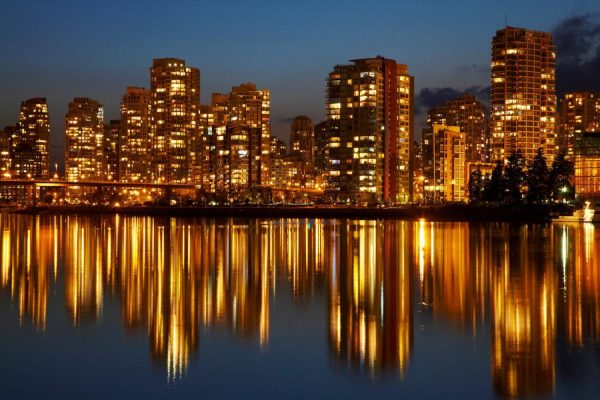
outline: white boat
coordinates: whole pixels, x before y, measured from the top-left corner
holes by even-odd
[[[565,223],[583,223],[600,222],[599,219],[598,221],[599,216],[596,217],[596,221],[594,220],[595,212],[595,208],[591,206],[590,202],[586,200],[584,208],[576,210],[574,212],[572,215],[560,216],[558,218],[554,218],[552,222]]]

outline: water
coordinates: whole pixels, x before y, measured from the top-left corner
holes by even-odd
[[[0,219],[0,398],[245,398],[490,398],[515,397],[600,398],[600,229],[591,225],[528,225],[444,223],[417,221],[305,220],[197,220],[149,218],[2,215]]]

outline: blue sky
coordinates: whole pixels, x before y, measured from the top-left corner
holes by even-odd
[[[567,1],[347,1],[170,1],[30,1],[4,0],[0,12],[0,127],[14,123],[17,118],[20,101],[32,97],[47,97],[51,114],[53,159],[62,161],[64,134],[64,115],[69,101],[76,96],[92,97],[104,103],[107,118],[118,118],[118,104],[126,85],[149,87],[149,68],[154,57],[178,57],[201,69],[201,98],[206,103],[213,91],[227,92],[231,86],[250,81],[271,90],[273,133],[287,140],[290,117],[306,113],[317,123],[324,115],[325,78],[333,65],[346,63],[348,59],[382,55],[409,65],[409,72],[415,76],[416,93],[425,88],[451,87],[460,90],[473,86],[487,87],[489,78],[490,41],[496,30],[503,27],[506,15],[509,25],[551,32],[564,19],[578,15],[600,13],[600,2],[583,0]]]

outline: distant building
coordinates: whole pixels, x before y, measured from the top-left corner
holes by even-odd
[[[413,77],[409,75],[407,66],[382,57],[371,58],[351,60],[352,64],[335,66],[328,78],[327,89],[327,117],[330,122],[329,139],[329,173],[330,185],[338,191],[339,200],[351,200],[365,202],[406,203],[412,199],[413,115]]]
[[[521,150],[527,159],[534,158],[539,148],[543,149],[549,160],[553,160],[556,150],[555,129],[556,104],[555,75],[556,67],[556,50],[550,33],[540,32],[511,27],[507,27],[497,31],[492,43],[491,102],[491,146],[492,160],[506,160],[514,151]]]
[[[119,179],[119,159],[120,149],[121,121],[120,119],[118,120],[110,120],[109,124],[106,124],[104,133],[103,142],[105,162],[104,167],[105,168],[104,175],[106,180],[115,181]]]
[[[184,60],[173,58],[153,59],[153,64],[151,68],[151,110],[152,160],[153,180],[159,182],[180,183],[195,182],[200,180],[200,176],[195,176],[191,173],[200,162],[200,156],[190,150],[196,145],[192,141],[201,139],[198,127],[200,99],[200,72],[198,68],[187,67]]]
[[[600,200],[600,132],[584,132],[575,135],[574,150],[575,175],[574,180],[575,192],[578,198]]]
[[[152,144],[150,119],[151,115],[150,105],[151,103],[151,92],[147,89],[135,87],[128,87],[121,101],[121,129],[119,161],[119,180],[126,182],[149,182],[152,180],[151,159],[151,152]]]
[[[558,118],[558,133],[557,143],[559,150],[564,152],[570,157],[574,157],[574,147],[576,135],[586,132],[596,132],[600,131],[600,93],[584,92],[573,92],[565,94],[560,103]]]
[[[314,152],[315,148],[314,137],[314,132],[312,122],[310,118],[306,116],[298,116],[293,119],[290,131],[290,154],[303,161],[312,167],[314,164]]]
[[[469,162],[484,162],[488,160],[488,124],[485,107],[473,95],[463,95],[431,110],[429,114],[429,123],[432,123],[451,126],[458,126],[465,135],[466,145],[465,159]]]
[[[65,174],[68,181],[77,181],[103,179],[105,177],[104,160],[104,121],[103,106],[98,101],[87,98],[75,98],[69,105],[65,120],[66,129],[65,134]]]
[[[4,177],[11,173],[11,144],[10,146],[11,139],[9,130],[5,128],[6,129],[0,130],[0,177]]]
[[[15,171],[16,176],[23,178],[29,176],[35,178],[49,178],[49,150],[50,128],[47,102],[45,98],[33,98],[22,102],[19,116],[18,131],[18,135],[12,139],[13,156],[19,160],[15,165],[20,166]]]
[[[314,165],[317,171],[322,172],[327,170],[328,166],[329,150],[328,143],[329,145],[329,135],[331,122],[327,120],[316,125],[314,129]]]

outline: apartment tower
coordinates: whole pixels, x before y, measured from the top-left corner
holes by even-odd
[[[345,200],[376,202],[383,202],[391,204],[410,202],[412,197],[413,115],[413,106],[414,78],[409,75],[407,66],[396,61],[378,56],[379,57],[351,60],[352,64],[335,66],[328,78],[327,89],[327,115],[330,122],[329,133],[329,184],[339,190],[339,197]]]
[[[555,79],[556,61],[556,50],[550,33],[538,32],[519,28],[507,27],[498,31],[492,41],[491,88],[491,148],[492,160],[506,160],[514,151],[521,150],[527,159],[533,159],[539,148],[543,149],[547,157],[552,160],[556,152],[555,129],[556,101]]]
[[[173,58],[153,59],[153,64],[151,68],[151,140],[153,180],[157,182],[184,183],[195,181],[190,172],[199,161],[191,150],[194,140],[199,140],[198,117],[200,101],[200,69],[187,67],[184,60]]]

